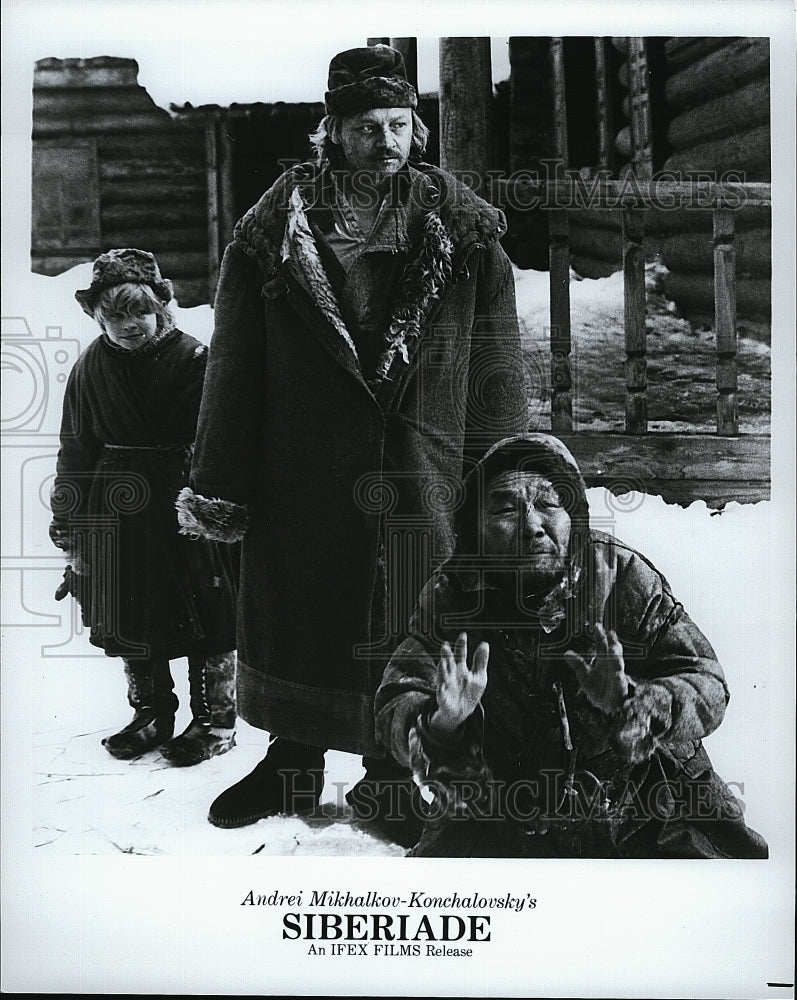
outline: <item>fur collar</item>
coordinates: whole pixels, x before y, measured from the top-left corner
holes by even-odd
[[[376,384],[386,379],[397,355],[406,366],[410,363],[410,356],[417,348],[423,324],[435,304],[441,297],[451,280],[453,243],[437,212],[431,211],[424,220],[422,248],[419,255],[407,265],[401,279],[400,291],[392,314],[389,328],[385,335],[386,347],[378,360],[375,378]]]
[[[322,313],[341,337],[354,356],[358,360],[355,345],[345,325],[335,294],[320,260],[317,246],[306,215],[306,205],[299,188],[295,187],[291,193],[286,225],[281,250],[281,261],[288,265]]]
[[[404,271],[388,329],[384,332],[385,346],[379,359],[372,389],[388,378],[394,364],[408,365],[417,347],[425,322],[452,282],[456,260],[473,243],[493,244],[507,230],[503,213],[483,201],[451,175],[424,164],[420,169],[409,167],[411,204],[420,215],[417,252]],[[301,164],[287,171],[235,227],[234,241],[261,266],[266,283],[276,277],[280,266],[288,267],[347,347],[356,362],[357,350],[342,318],[340,307],[323,267],[307,215],[323,193],[328,180],[323,169],[311,164]]]

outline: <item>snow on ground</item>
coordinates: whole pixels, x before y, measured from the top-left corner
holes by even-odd
[[[275,817],[239,830],[218,830],[206,821],[208,805],[218,793],[249,771],[265,752],[266,735],[239,721],[238,747],[227,754],[192,768],[170,768],[156,751],[133,762],[116,761],[107,754],[99,741],[129,720],[121,661],[108,659],[89,645],[85,635],[73,635],[75,610],[50,599],[60,575],[57,569],[26,574],[20,604],[38,614],[62,614],[56,624],[5,631],[5,661],[25,672],[31,736],[32,844],[37,852],[68,854],[132,853],[166,855],[316,855],[401,856],[404,851],[354,822],[342,795],[363,774],[359,757],[330,751],[320,814],[309,819]],[[781,666],[776,647],[768,648],[760,626],[769,619],[770,566],[757,541],[770,535],[768,504],[731,505],[718,517],[700,503],[686,511],[640,493],[627,495],[623,509],[605,489],[589,490],[591,512],[602,527],[643,551],[664,572],[685,607],[712,642],[725,669],[732,695],[724,724],[705,743],[720,774],[741,792],[750,824],[767,836],[767,755],[768,665]],[[180,703],[177,732],[189,722],[186,660],[171,664]]]
[[[32,818],[31,845],[37,853],[73,854],[244,855],[315,855],[400,856],[404,851],[354,823],[342,795],[363,773],[359,757],[332,751],[327,756],[327,779],[319,814],[307,819],[275,817],[240,830],[218,830],[206,821],[208,805],[219,792],[248,772],[265,752],[266,735],[240,722],[237,748],[227,754],[192,768],[173,769],[156,752],[129,763],[110,758],[99,741],[129,721],[121,663],[93,650],[77,625],[74,605],[54,602],[51,596],[61,577],[60,558],[48,541],[47,484],[53,470],[57,441],[33,436],[4,451],[5,462],[3,539],[4,545],[3,627],[6,736],[13,735],[6,762]],[[772,794],[770,739],[774,731],[770,688],[783,658],[770,627],[774,555],[768,540],[777,536],[770,503],[728,505],[720,515],[701,502],[684,509],[638,493],[616,498],[602,489],[589,490],[591,512],[599,526],[644,552],[665,574],[688,611],[714,645],[726,671],[732,697],[725,722],[706,742],[718,772],[742,794],[750,824],[770,839],[777,833]],[[29,293],[5,308],[26,321],[34,338],[42,338],[47,326],[61,327],[62,337],[86,346],[97,330],[72,299],[75,288],[88,286],[92,265],[84,264],[52,279],[32,274]],[[573,330],[590,330],[604,350],[614,337],[622,348],[622,286],[616,277],[571,283]],[[544,355],[548,274],[517,272],[518,303],[530,350]],[[661,302],[651,321],[664,334],[695,342],[702,338]],[[176,312],[179,327],[208,343],[213,311],[205,306]],[[186,660],[171,664],[180,701],[177,732],[189,722]],[[748,355],[768,364],[768,350],[756,344]],[[611,407],[621,412],[620,396],[612,396]],[[586,413],[579,394],[576,407]],[[60,409],[58,398],[47,403]]]
[[[218,830],[206,821],[211,799],[250,770],[265,754],[266,735],[239,721],[237,747],[228,754],[188,769],[169,767],[157,751],[130,762],[114,760],[102,747],[100,740],[130,720],[120,662],[100,657],[85,643],[86,655],[67,663],[43,660],[35,679],[37,711],[32,738],[34,801],[33,846],[37,853],[80,854],[124,853],[165,856],[248,855],[403,856],[404,850],[354,823],[342,795],[364,772],[357,757],[332,751],[327,756],[327,777],[320,809],[309,818],[279,817],[237,830]],[[190,721],[186,660],[171,663],[181,704],[178,714],[178,732]]]

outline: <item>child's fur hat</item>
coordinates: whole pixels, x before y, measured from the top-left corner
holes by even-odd
[[[113,249],[99,256],[94,262],[90,288],[75,291],[75,298],[87,314],[93,316],[97,301],[101,293],[106,289],[113,286],[128,283],[147,284],[164,303],[168,303],[173,297],[173,287],[171,281],[162,277],[157,262],[151,253],[137,249],[127,248],[125,249]]]

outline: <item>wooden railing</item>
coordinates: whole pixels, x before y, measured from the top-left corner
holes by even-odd
[[[682,503],[699,498],[716,507],[732,499],[750,501],[769,497],[769,438],[765,435],[739,435],[737,382],[736,284],[734,239],[736,210],[742,206],[770,206],[770,185],[761,183],[589,180],[568,174],[554,182],[492,178],[491,198],[498,203],[541,208],[548,212],[550,283],[551,430],[569,444],[590,483],[605,483],[618,492],[639,487]],[[643,243],[646,208],[667,206],[678,212],[693,206],[713,211],[716,365],[716,434],[648,433],[645,281]],[[571,351],[569,212],[588,208],[623,209],[623,247],[625,362],[625,434],[573,431]]]
[[[489,197],[499,206],[531,207],[535,204],[548,212],[550,255],[551,430],[569,445],[590,485],[604,484],[617,493],[638,490],[686,503],[699,498],[716,507],[731,500],[753,501],[769,497],[769,435],[739,433],[737,399],[737,359],[734,209],[744,205],[770,205],[769,184],[684,183],[654,178],[649,80],[644,38],[627,38],[630,162],[633,178],[610,180],[611,151],[618,136],[610,121],[604,39],[596,39],[596,68],[598,87],[598,140],[601,172],[588,181],[557,166],[571,163],[568,147],[568,118],[564,39],[553,37],[549,47],[554,158],[551,182],[495,178],[481,166],[488,163],[489,101],[482,95],[491,93],[490,48],[469,38],[441,38],[440,107],[440,160],[442,168],[482,179]],[[716,432],[648,433],[647,364],[643,241],[647,208],[680,205],[712,210],[714,218],[714,275],[716,351]],[[622,209],[625,319],[625,432],[573,431],[571,352],[569,213],[581,209],[614,208]]]

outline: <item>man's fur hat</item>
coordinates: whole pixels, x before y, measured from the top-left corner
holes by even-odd
[[[372,46],[347,50],[334,56],[329,66],[328,89],[325,96],[326,114],[340,116],[355,114],[375,108],[417,108],[417,95],[415,89],[408,81],[402,54],[389,46],[381,44]]]

